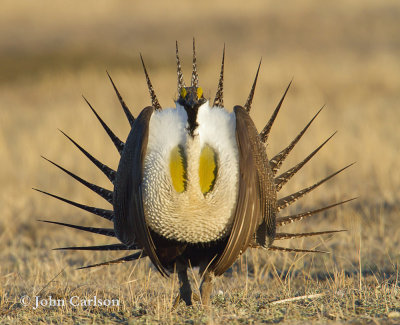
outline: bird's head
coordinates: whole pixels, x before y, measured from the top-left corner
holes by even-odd
[[[192,86],[190,87],[181,87],[179,93],[179,97],[177,103],[181,105],[186,111],[188,116],[188,130],[190,135],[194,136],[194,130],[198,127],[197,119],[197,115],[199,107],[208,101],[203,97],[203,91],[201,87]]]

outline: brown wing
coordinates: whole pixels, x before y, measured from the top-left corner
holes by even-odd
[[[125,145],[118,168],[114,185],[114,192],[113,203],[115,216],[114,219],[114,227],[117,237],[126,245],[139,245],[150,258],[154,265],[162,275],[167,275],[166,271],[159,260],[156,250],[147,225],[145,221],[142,198],[142,178],[143,164],[148,142],[148,131],[150,119],[154,111],[154,107],[146,107],[142,111],[133,124]]]
[[[233,227],[226,245],[222,253],[209,268],[217,275],[223,274],[236,260],[240,254],[246,250],[256,231],[257,227],[262,221],[262,212],[265,206],[265,198],[262,194],[263,190],[263,185],[260,180],[258,170],[261,168],[258,165],[260,160],[258,143],[260,140],[257,130],[249,115],[243,107],[235,106],[234,111],[236,118],[236,140],[238,145],[239,155],[239,185],[238,200],[235,213]]]

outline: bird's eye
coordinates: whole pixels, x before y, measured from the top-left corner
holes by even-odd
[[[187,94],[187,92],[186,88],[181,88],[180,93],[181,98],[185,98]]]
[[[197,96],[199,100],[202,96],[203,94],[203,91],[201,87],[198,87],[197,90]]]

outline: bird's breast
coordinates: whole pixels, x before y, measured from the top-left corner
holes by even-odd
[[[146,222],[151,229],[166,238],[191,243],[204,243],[214,241],[227,236],[231,229],[238,196],[239,158],[236,140],[234,115],[220,108],[210,108],[207,103],[199,108],[197,121],[199,125],[195,132],[195,137],[190,136],[187,131],[187,115],[183,108],[169,109],[153,113],[149,126],[149,135],[147,149],[144,161],[142,189],[143,204]]]

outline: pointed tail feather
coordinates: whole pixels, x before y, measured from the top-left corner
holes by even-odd
[[[300,233],[276,233],[275,238],[275,240],[283,240],[287,239],[300,238],[314,236],[328,234],[347,231],[345,230],[333,230],[331,231],[314,232]]]
[[[99,161],[90,154],[77,143],[65,133],[61,130],[58,130],[71,141],[87,158],[103,172],[112,183],[114,183],[116,172],[109,167]]]
[[[291,80],[284,93],[282,97],[274,111],[270,118],[270,119],[267,124],[263,129],[260,134],[260,136],[261,140],[265,143],[267,141],[270,131],[275,120],[278,114],[282,104],[290,87],[292,83],[292,80]]]
[[[101,263],[97,264],[90,265],[78,268],[79,269],[84,269],[96,267],[109,265],[113,264],[117,264],[129,261],[137,260],[141,258],[146,257],[146,254],[142,251],[141,251],[118,259]]]
[[[121,141],[113,132],[108,126],[101,118],[98,114],[94,109],[87,99],[83,96],[82,96],[102,126],[114,144],[120,154],[122,154],[122,153],[124,146],[124,142]]]
[[[144,63],[142,55],[140,53],[140,57],[144,71],[148,88],[151,98],[152,102],[152,106],[153,106],[155,110],[162,110],[161,106],[155,94],[155,92],[151,82],[146,68]]]
[[[112,79],[110,75],[107,70],[107,74],[110,80],[115,92],[127,118],[130,125],[132,127],[135,120],[135,119],[130,110],[124,101],[117,88]]]
[[[181,89],[185,87],[185,82],[184,82],[182,70],[181,65],[178,48],[178,43],[176,40],[176,56],[177,70],[178,88],[178,94],[179,94]]]
[[[274,175],[275,175],[288,155],[304,134],[316,117],[317,117],[324,107],[324,105],[314,116],[310,121],[296,137],[289,145],[289,146],[284,149],[271,159],[269,163],[270,163],[271,169]]]
[[[111,245],[91,246],[84,246],[66,247],[56,248],[52,250],[81,250],[100,251],[106,251],[125,250],[134,250],[138,248],[135,248],[129,247],[123,244],[111,244]]]
[[[322,184],[338,174],[353,165],[354,163],[351,164],[339,170],[318,182],[311,186],[285,197],[278,200],[277,205],[277,210],[279,213],[279,211],[293,203],[302,197]]]
[[[258,76],[262,60],[261,58],[260,60],[256,74],[250,93],[244,106],[247,112],[250,112],[251,108],[251,106],[253,99],[258,78]]]
[[[191,86],[198,87],[199,77],[198,79],[197,64],[196,60],[197,62],[195,47],[195,40],[193,37],[193,56],[192,71]]]
[[[224,72],[224,68],[225,48],[225,43],[224,45],[222,59],[220,74],[217,92],[213,103],[213,107],[223,107],[223,90]]]
[[[113,220],[114,212],[111,210],[107,210],[93,207],[80,204],[50,193],[34,188],[32,189],[34,190],[57,199],[74,206],[94,214],[104,218],[111,221]]]
[[[112,205],[112,202],[113,192],[97,185],[91,183],[85,180],[66,169],[62,167],[56,163],[50,160],[43,156],[40,156],[44,159],[60,169],[79,182],[97,194],[103,198]]]
[[[298,249],[281,247],[277,246],[270,246],[266,249],[268,250],[279,251],[287,252],[304,253],[323,253],[328,254],[331,252],[316,250]]]
[[[282,217],[277,217],[276,222],[276,226],[278,227],[282,226],[298,221],[300,221],[310,216],[315,214],[343,204],[351,201],[356,199],[357,198],[352,198],[347,200],[330,205],[322,208],[294,215]]]
[[[114,230],[115,229],[107,228],[102,228],[88,227],[70,224],[52,221],[44,220],[39,220],[37,221],[48,223],[64,226],[88,232],[102,235],[110,237],[116,237]]]
[[[335,132],[318,147],[302,161],[287,171],[275,178],[275,187],[277,192],[279,192],[282,187],[303,167],[327,142],[337,133]]]

